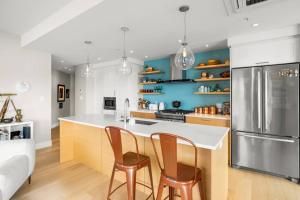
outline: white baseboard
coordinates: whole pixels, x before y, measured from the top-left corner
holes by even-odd
[[[35,144],[35,148],[38,149],[40,149],[50,147],[52,146],[52,141],[50,140],[48,141],[37,143]]]
[[[59,122],[52,124],[51,128],[53,128],[51,129],[55,128],[59,126]]]

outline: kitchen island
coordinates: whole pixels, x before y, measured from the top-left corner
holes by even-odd
[[[110,177],[114,161],[113,153],[107,137],[104,130],[105,125],[116,126],[128,129],[137,137],[140,153],[150,156],[152,164],[152,172],[154,180],[155,191],[157,191],[160,173],[149,136],[155,132],[163,132],[176,134],[187,138],[194,142],[198,150],[198,167],[203,169],[204,180],[207,199],[216,200],[227,199],[228,189],[228,133],[229,129],[224,127],[211,126],[162,121],[153,120],[149,120],[157,123],[150,125],[136,124],[130,125],[115,119],[113,116],[87,115],[83,116],[76,116],[60,118],[60,162],[64,162],[76,160]],[[178,145],[178,160],[184,163],[194,165],[194,153],[192,147],[184,143]],[[126,136],[122,138],[124,151],[135,151],[134,143],[130,137]],[[146,170],[141,169],[138,173],[137,178],[139,182],[149,184],[149,177]],[[117,173],[115,178],[123,182],[125,178],[123,173]],[[197,187],[194,187],[194,199],[200,199]],[[138,190],[149,192],[141,187],[137,187]]]

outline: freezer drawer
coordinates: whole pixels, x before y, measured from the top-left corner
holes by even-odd
[[[245,167],[274,174],[280,175],[289,178],[299,179],[299,139],[284,139],[276,137],[265,137],[261,134],[256,134],[237,132],[233,132],[232,137],[232,162],[233,166]]]

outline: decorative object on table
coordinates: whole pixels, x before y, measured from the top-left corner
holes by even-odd
[[[9,123],[11,123],[12,121],[10,122],[11,118],[7,119],[5,119],[5,115],[7,111],[9,103],[11,103],[16,113],[17,113],[17,110],[15,105],[12,99],[11,98],[12,96],[16,96],[18,94],[10,93],[3,93],[1,94],[0,92],[0,97],[7,97],[0,112],[0,122]]]
[[[205,79],[208,78],[209,75],[208,72],[204,71],[205,72],[201,72],[201,78]]]
[[[31,127],[29,126],[23,126],[23,138],[26,139],[30,139],[31,131]]]
[[[226,71],[221,73],[220,72],[220,76],[223,78],[229,78],[230,76],[230,71]]]
[[[30,89],[30,84],[28,82],[22,81],[20,82],[18,82],[15,87],[18,94],[22,94],[28,92]]]
[[[145,99],[139,98],[138,103],[138,109],[147,109],[149,107],[150,101],[149,101]]]
[[[21,109],[17,109],[16,111],[16,115],[15,118],[16,122],[22,122],[23,115],[22,114],[22,110]]]
[[[68,89],[66,89],[66,98],[69,98],[70,96],[70,90]]]
[[[9,118],[5,118],[0,121],[3,123],[12,123],[13,121],[13,117]]]
[[[220,64],[220,60],[214,59],[209,59],[208,61],[208,65],[216,65]]]
[[[63,103],[59,103],[59,109],[62,109],[63,107]]]
[[[65,100],[65,85],[59,84],[57,86],[57,102],[64,102]]]
[[[181,46],[177,52],[175,56],[174,61],[176,67],[182,70],[186,70],[190,68],[194,65],[195,61],[194,53],[188,45],[187,41],[186,26],[186,13],[189,9],[189,6],[185,5],[179,8],[179,11],[184,13],[184,36],[183,41],[181,44]]]
[[[230,102],[225,102],[224,101],[223,106],[222,110],[223,108],[223,114],[226,115],[230,115]]]
[[[129,30],[129,28],[124,26],[125,27],[121,27],[121,31],[123,32],[123,55],[121,59],[121,64],[119,68],[118,67],[118,72],[122,75],[127,75],[131,74],[132,70],[131,64],[128,62],[128,58],[126,54],[126,32],[130,31]]]
[[[92,45],[92,41],[84,41],[84,44],[87,45],[87,63],[85,65],[85,69],[81,71],[81,77],[85,78],[89,78],[93,77],[94,73],[92,67],[91,68],[90,57],[90,46]]]

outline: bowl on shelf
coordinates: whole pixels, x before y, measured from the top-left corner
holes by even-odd
[[[208,65],[215,65],[220,64],[220,60],[214,59],[209,59],[208,61]]]

